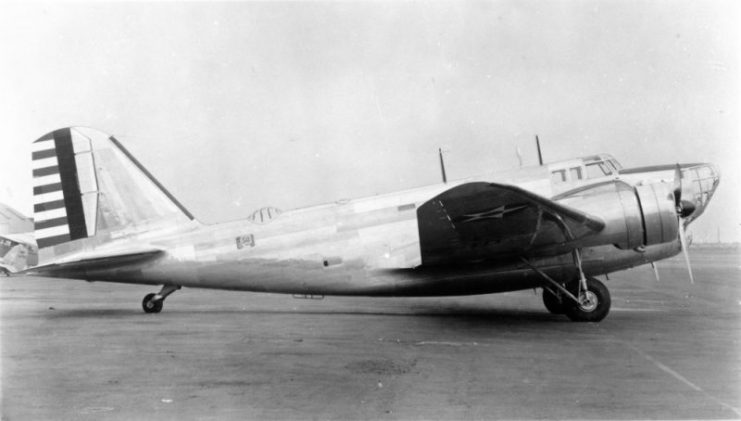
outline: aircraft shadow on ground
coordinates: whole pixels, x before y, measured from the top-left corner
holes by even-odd
[[[500,308],[483,308],[476,306],[437,307],[431,306],[416,306],[407,311],[392,309],[359,309],[355,310],[343,309],[239,309],[233,308],[225,309],[203,308],[181,309],[177,308],[165,309],[161,314],[145,314],[138,309],[106,308],[94,308],[56,309],[47,311],[44,317],[52,319],[68,318],[72,319],[77,318],[83,319],[100,318],[130,319],[139,322],[144,320],[165,321],[195,316],[202,320],[206,317],[213,317],[215,324],[220,318],[229,319],[242,315],[246,318],[254,316],[267,316],[284,317],[299,316],[303,318],[314,316],[318,318],[336,316],[353,317],[386,317],[415,319],[419,318],[434,319],[441,321],[461,322],[486,325],[507,325],[555,322],[569,322],[565,316],[556,316],[543,311],[524,309]]]

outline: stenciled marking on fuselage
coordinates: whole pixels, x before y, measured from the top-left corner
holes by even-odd
[[[255,245],[254,235],[252,234],[247,234],[249,235],[244,235],[236,237],[235,242],[236,240],[236,245],[237,249],[241,249],[247,247],[247,246],[252,247],[256,246]]]
[[[507,208],[505,204],[496,208],[490,210],[477,213],[467,214],[454,218],[453,222],[458,223],[466,223],[488,219],[503,219],[505,215],[519,211],[527,207],[529,205],[520,205]]]

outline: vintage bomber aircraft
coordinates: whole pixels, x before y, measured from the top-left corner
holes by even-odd
[[[702,214],[718,184],[719,176],[710,164],[685,164],[625,170],[610,155],[600,155],[359,199],[349,200],[285,212],[265,207],[244,220],[203,226],[114,137],[93,129],[75,127],[56,130],[36,140],[33,145],[35,231],[41,264],[23,272],[32,275],[163,286],[159,292],[146,295],[142,304],[145,313],[161,312],[165,298],[182,287],[208,288],[316,296],[331,295],[380,296],[434,296],[482,294],[542,287],[546,308],[576,321],[601,321],[610,311],[610,293],[597,276],[670,257],[681,252],[684,226]]]

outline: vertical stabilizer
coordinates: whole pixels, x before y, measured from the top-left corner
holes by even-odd
[[[97,130],[87,128],[73,127],[56,130],[41,137],[33,143],[34,227],[39,249],[97,236],[101,242],[108,238],[141,231],[158,223],[178,224],[193,220],[193,216],[113,137]]]

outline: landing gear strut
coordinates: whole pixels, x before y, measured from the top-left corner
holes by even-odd
[[[523,262],[542,277],[547,282],[543,289],[543,301],[548,311],[554,314],[566,314],[572,321],[583,322],[598,322],[605,318],[609,312],[611,303],[609,291],[602,282],[594,278],[585,276],[581,268],[581,261],[579,253],[575,249],[575,255],[580,277],[564,286],[533,265],[527,259],[522,258]]]
[[[177,290],[178,290],[182,287],[178,285],[164,285],[161,290],[157,294],[153,293],[147,294],[144,298],[142,302],[142,307],[145,313],[157,313],[161,312],[165,298]]]
[[[522,261],[547,282],[543,287],[543,300],[546,307],[553,314],[566,314],[572,321],[589,322],[598,322],[605,318],[609,312],[611,301],[609,291],[601,282],[594,278],[587,278],[582,267],[581,249],[575,248],[572,252],[574,263],[578,271],[579,277],[565,286],[554,280],[544,272],[530,263],[526,257],[521,257]],[[561,228],[564,236],[569,241],[575,240],[574,236],[559,214],[555,213],[548,213]]]

